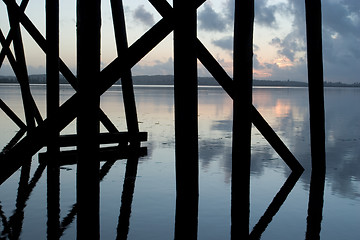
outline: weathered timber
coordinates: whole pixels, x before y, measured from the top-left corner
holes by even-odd
[[[97,92],[97,87],[100,80],[100,39],[101,17],[101,7],[100,0],[93,1],[81,0],[77,0],[77,73],[79,84],[78,92],[79,98],[77,105],[78,116],[77,117],[77,127],[78,141],[77,150],[78,154],[76,188],[77,204],[78,209],[77,220],[77,239],[84,239],[90,236],[95,239],[100,239],[100,199],[99,170],[100,166],[99,161],[99,145],[98,136],[100,131],[99,118],[100,96]]]
[[[303,172],[304,169],[295,157],[277,135],[271,127],[261,115],[256,108],[252,106],[252,122],[275,150],[282,158],[292,171],[296,171]],[[197,38],[196,43],[196,48],[197,56],[200,61],[217,81],[227,93],[233,99],[233,89],[234,91],[233,81],[221,66],[201,42]],[[174,14],[172,13],[173,9],[167,1],[163,0],[150,0],[150,2],[163,17],[172,23]],[[200,0],[195,2],[198,8],[204,1]]]
[[[59,107],[60,102],[59,89],[59,0],[46,0],[46,32],[47,44],[48,48],[46,56],[46,103],[47,117],[51,116],[57,112]],[[49,142],[51,144],[47,147],[56,148],[56,141],[60,133],[55,131],[51,130],[52,137]],[[55,148],[50,150],[56,150]]]
[[[252,102],[253,63],[253,36],[254,14],[254,0],[235,0],[234,24],[233,79],[233,124],[232,147],[232,163],[231,186],[231,239],[248,239],[249,235],[250,205],[250,174],[251,152]]]
[[[131,69],[127,69],[129,70],[124,73],[124,75],[121,79],[123,94],[123,100],[125,112],[126,121],[128,130],[130,133],[135,134],[139,132],[138,121],[135,100],[133,84],[132,78]],[[114,29],[115,33],[115,37],[117,49],[117,53],[118,57],[122,58],[126,58],[126,55],[121,55],[128,47],[127,37],[126,30],[124,12],[122,0],[110,0],[112,12]]]
[[[1,67],[4,60],[7,54],[6,52],[10,45],[12,40],[13,40],[13,32],[16,30],[11,28],[10,29],[7,36],[5,41],[3,41],[5,42],[0,44],[2,44],[2,48],[0,54],[0,65]],[[19,11],[24,12],[26,8],[29,1],[30,0],[22,0],[19,7]],[[1,33],[1,28],[0,31]],[[2,33],[1,34],[2,36]]]
[[[20,129],[15,135],[7,144],[2,150],[0,153],[0,155],[4,155],[8,152],[7,151],[11,150],[14,145],[17,144],[17,143],[23,136],[26,132],[26,129],[24,128],[22,129]]]
[[[33,98],[30,91],[28,75],[27,71],[26,64],[24,49],[21,34],[19,21],[19,17],[14,9],[8,6],[8,14],[10,25],[12,31],[13,43],[16,60],[16,64],[12,60],[13,64],[11,65],[17,65],[14,69],[17,78],[20,84],[23,103],[26,121],[28,127],[28,131],[33,129],[35,126],[35,118],[39,124],[42,122],[42,118]],[[6,49],[7,53],[9,54],[11,50]],[[3,41],[6,46],[7,42],[2,39],[2,43]],[[1,33],[1,38],[5,37]],[[3,46],[7,49],[9,47]]]
[[[174,0],[174,19],[174,91],[175,125],[175,155],[176,177],[176,203],[175,226],[175,235],[174,239],[197,239],[198,215],[199,182],[198,149],[198,109],[197,76],[197,59],[196,52],[197,18],[195,1]]]
[[[277,213],[282,205],[285,201],[289,194],[292,190],[300,177],[303,174],[300,172],[292,172],[288,177],[285,182],[281,188],[275,196],[263,215],[255,225],[250,234],[249,239],[254,240],[262,239],[261,238],[262,233],[266,230],[266,229],[273,218]]]
[[[98,137],[99,141],[99,144],[103,144],[118,143],[127,145],[130,142],[137,141],[139,142],[148,140],[147,139],[147,132],[140,132],[136,134],[131,134],[128,132],[118,132],[114,133],[100,133]],[[59,146],[61,147],[65,147],[76,146],[78,143],[78,139],[79,139],[78,135],[74,134],[72,135],[61,135],[59,138]]]
[[[68,125],[77,115],[77,111],[78,93],[75,93],[71,98],[61,105],[55,117],[45,119],[43,123],[38,126],[34,129],[34,133],[24,138],[11,150],[7,154],[2,161],[2,166],[0,169],[0,184],[13,174],[22,164],[22,156],[27,155],[33,155],[45,145],[47,138],[47,130],[50,128],[56,128],[60,131]],[[168,24],[166,20],[162,19],[149,30],[126,50],[124,54],[129,57],[126,60],[117,58],[105,68],[101,72],[100,77],[101,81],[98,84],[98,91],[96,92],[99,96],[114,84],[124,73],[128,69],[135,65],[139,61],[152,49],[170,33],[172,29],[171,25]]]
[[[261,115],[253,105],[252,107],[252,122],[259,131],[284,161],[289,167],[293,171],[298,171],[302,172],[304,169],[295,157],[277,135],[271,127]],[[197,44],[197,48],[198,58],[202,64],[203,64],[222,87],[228,94],[232,99],[234,93],[233,82],[230,77],[211,54],[203,45],[198,39]]]
[[[25,124],[6,104],[1,98],[0,101],[0,107],[9,118],[21,129],[26,129],[26,125]]]
[[[306,20],[307,55],[308,80],[309,102],[310,124],[311,164],[312,165],[308,209],[306,239],[320,239],[323,203],[324,199],[324,194],[326,167],[325,133],[324,93],[323,86],[322,32],[322,27],[321,0],[305,0]]]
[[[132,157],[127,160],[124,180],[123,189],[121,196],[121,204],[120,211],[118,219],[117,232],[116,240],[128,240],[128,235],[130,223],[131,211],[133,196],[135,188],[135,184],[139,159],[136,157]]]
[[[110,146],[108,147],[101,147],[99,150],[99,162],[107,161],[114,161],[123,159],[127,159],[131,157],[139,157],[146,156],[147,152],[147,147],[137,147],[135,148],[131,146]],[[73,165],[78,163],[78,150],[68,150],[66,151],[61,151],[58,156],[59,162],[59,166],[69,165]],[[53,160],[47,152],[40,152],[39,155],[39,164],[45,164]]]
[[[58,110],[60,102],[59,83],[59,0],[46,0],[46,37],[48,50],[46,56],[46,100],[47,118],[55,115]],[[47,239],[60,239],[60,174],[59,155],[60,149],[59,142],[59,132],[54,129],[49,129],[49,137],[47,147],[47,153],[50,159],[47,165],[47,214],[48,218],[47,225]]]
[[[323,71],[322,48],[322,33],[321,10],[321,0],[315,0],[311,1],[307,0],[305,2],[306,11],[307,55],[308,81],[309,101],[310,123],[310,136],[311,144],[312,166],[313,170],[325,171],[325,119],[324,108]]]
[[[14,11],[20,16],[19,20],[41,49],[47,54],[48,49],[46,40],[38,30],[27,16],[21,11],[21,7],[17,6],[14,2],[5,0],[4,2]],[[71,71],[59,57],[59,69],[62,74],[73,88],[76,90],[78,89],[78,83],[77,79]],[[109,132],[119,132],[115,126],[101,109],[99,108],[100,120]],[[11,57],[12,55],[11,52],[7,56],[16,76],[18,71],[16,71],[17,67],[16,63],[15,58],[12,65]],[[37,108],[34,108],[38,123],[40,120],[42,121],[40,114]],[[6,41],[11,40],[11,36],[9,32],[9,35]],[[18,79],[22,79],[19,76]]]
[[[22,73],[18,63],[16,62],[15,58],[7,45],[7,44],[6,40],[0,28],[0,43],[1,43],[3,47],[2,51],[6,54],[10,64],[20,85],[24,87],[20,88],[23,90],[26,85],[26,81],[24,81],[24,77]],[[31,107],[34,114],[34,116],[37,122],[40,123],[43,121],[40,113],[33,98],[31,94],[27,100],[29,105],[25,105]]]

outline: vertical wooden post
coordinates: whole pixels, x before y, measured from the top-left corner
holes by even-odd
[[[99,226],[99,143],[98,139],[99,133],[99,119],[100,95],[97,91],[99,83],[100,67],[100,38],[101,16],[100,0],[89,1],[85,0],[77,0],[77,72],[79,84],[78,92],[79,96],[78,106],[77,131],[79,139],[78,144],[77,186],[77,202],[78,206],[77,227],[77,239],[84,239],[90,236],[95,239],[100,239]]]
[[[125,175],[124,179],[123,188],[121,199],[121,204],[119,218],[118,217],[117,235],[116,240],[124,240],[128,239],[129,225],[130,227],[131,206],[132,204],[136,178],[137,173],[138,161],[139,159],[136,157],[131,157],[127,159]]]
[[[197,31],[197,18],[195,1],[174,0],[173,4],[174,8],[174,78],[175,112],[175,143],[176,171],[176,195],[175,239],[197,239],[198,210],[198,130],[197,69],[197,60],[195,43]]]
[[[46,0],[46,35],[47,43],[46,66],[47,110],[47,117],[55,116],[59,106],[59,0]],[[58,143],[59,133],[56,128],[53,128],[48,131],[49,137],[47,150],[50,157],[47,166],[47,210],[48,220],[47,224],[48,226],[47,233],[48,239],[59,239],[60,221],[60,174],[58,156],[59,151],[60,151]]]
[[[47,93],[46,97],[47,103],[47,116],[50,117],[55,115],[58,110],[59,106],[59,0],[46,0],[46,35],[47,43],[46,66],[46,85]],[[55,131],[52,131],[51,135],[51,140],[55,141],[59,133]]]
[[[233,131],[232,164],[231,206],[231,239],[247,239],[249,235],[249,216],[250,194],[250,170],[251,150],[252,94],[253,68],[253,34],[254,12],[254,0],[244,0],[246,1],[235,0],[234,34],[233,73],[234,88],[233,95]]]
[[[47,169],[47,239],[52,239],[50,240],[60,239],[60,174],[58,162],[56,153],[52,152],[49,152],[51,157],[48,162]]]
[[[307,49],[308,73],[309,106],[310,118],[310,131],[311,149],[312,167],[310,188],[307,223],[307,230],[306,239],[319,239],[321,226],[323,201],[323,196],[325,179],[326,167],[325,140],[325,125],[324,102],[323,75],[322,46],[322,27],[321,0],[305,0],[306,18]]]
[[[322,37],[321,4],[321,0],[305,0],[306,8],[306,26],[307,40],[308,82],[309,98],[310,120],[310,128],[312,163],[313,170],[324,169],[325,165],[325,126],[324,103],[323,72],[322,49]]]
[[[8,6],[8,14],[9,18],[10,26],[13,32],[13,43],[14,49],[17,65],[18,72],[17,74],[18,80],[20,84],[26,121],[27,127],[28,132],[32,131],[33,128],[35,128],[35,120],[34,116],[30,89],[25,57],[24,50],[18,18],[19,18],[13,8]]]
[[[139,132],[138,121],[136,109],[135,99],[132,78],[131,70],[129,68],[124,75],[121,80],[123,93],[123,97],[127,127],[130,134],[135,134]],[[115,34],[117,50],[118,58],[126,57],[121,55],[125,51],[126,51],[128,47],[125,21],[122,0],[111,0],[111,5],[113,18],[113,22]]]

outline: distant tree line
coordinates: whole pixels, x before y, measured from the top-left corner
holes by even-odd
[[[134,85],[173,85],[174,79],[174,75],[142,75],[140,76],[133,76],[133,81]],[[305,82],[295,81],[285,80],[287,81],[275,80],[254,80],[253,83],[254,86],[277,86],[300,87],[307,87],[308,84]],[[30,75],[29,78],[30,84],[46,84],[46,74],[39,74],[37,75]],[[199,85],[204,86],[218,86],[217,82],[214,78],[210,77],[199,77],[198,80]],[[347,84],[340,82],[329,82],[325,81],[324,84],[325,87],[360,87],[360,83]],[[18,83],[15,76],[0,76],[0,83]],[[67,80],[60,74],[60,84],[68,84]],[[121,84],[120,79],[116,84]],[[183,80],[186,81],[186,79]]]

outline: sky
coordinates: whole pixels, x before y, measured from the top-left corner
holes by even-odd
[[[254,79],[307,81],[305,19],[304,0],[255,0],[254,48]],[[333,82],[355,83],[360,81],[360,0],[322,0],[324,81]],[[198,37],[228,73],[232,77],[232,53],[234,0],[207,0],[197,11]],[[131,44],[162,18],[147,0],[123,0],[129,46]],[[72,71],[76,74],[76,0],[60,0],[60,56]],[[132,70],[133,75],[140,75],[173,74],[173,58],[172,33],[151,52],[142,59]],[[115,44],[110,6],[110,1],[102,0],[102,18],[101,67],[104,67],[117,57]],[[45,73],[45,55],[29,36],[25,29],[22,29],[26,58],[29,74]],[[25,12],[37,27],[45,37],[45,0],[31,0]],[[9,29],[7,16],[6,5],[1,1],[0,6],[0,28],[6,36]],[[0,75],[14,75],[6,59],[0,69]],[[198,67],[198,76],[210,76],[207,71],[199,62]],[[171,5],[173,0],[168,0]]]

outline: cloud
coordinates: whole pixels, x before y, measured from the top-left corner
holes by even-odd
[[[198,14],[199,28],[203,30],[210,31],[215,31],[222,32],[226,30],[227,26],[227,22],[226,18],[222,15],[214,11],[210,4],[204,4],[204,8]]]
[[[360,64],[360,50],[358,46],[360,45],[360,5],[358,0],[347,0],[340,2],[323,2],[323,45],[324,67],[325,79],[328,81],[338,82],[336,81],[360,82],[360,72],[359,68]]]
[[[139,63],[135,65],[132,69],[133,76],[134,75],[164,75],[173,74],[174,70],[174,63],[172,58],[170,57],[166,62],[158,61],[160,60],[155,60],[153,64],[149,65],[147,65]]]
[[[212,8],[211,4],[204,4],[203,9],[199,12],[198,16],[199,24],[200,29],[208,31],[214,31],[223,32],[229,30],[233,25],[235,0],[226,0],[223,5],[223,8],[221,9],[221,13],[217,12]],[[277,28],[276,16],[275,16],[277,12],[281,13],[284,12],[284,4],[280,3],[273,5],[269,4],[269,0],[255,0],[255,22],[260,25],[268,27]]]
[[[255,20],[257,24],[269,27],[277,28],[277,26],[275,14],[278,9],[279,11],[279,9],[278,5],[268,5],[268,0],[256,0],[255,3]]]
[[[233,49],[233,37],[231,36],[227,36],[220,39],[214,40],[212,40],[212,44],[213,44],[218,47],[222,48],[223,50],[232,51]]]
[[[360,71],[358,66],[360,66],[360,50],[358,46],[360,45],[360,1],[356,0],[336,0],[332,1],[323,1],[322,5],[323,25],[323,49],[324,77],[326,81],[338,82],[338,81],[350,83],[356,82],[360,82]],[[273,76],[279,76],[282,74],[290,74],[287,76],[292,76],[292,70],[296,76],[304,75],[304,80],[308,79],[305,74],[300,74],[301,70],[306,72],[306,34],[305,11],[303,1],[297,0],[293,1],[288,1],[286,7],[282,6],[282,11],[286,11],[287,14],[292,16],[292,27],[290,32],[283,37],[274,37],[268,44],[277,47],[277,54],[290,60],[295,65],[285,68],[278,68],[272,67]]]
[[[135,10],[133,15],[135,19],[141,22],[145,25],[147,26],[151,26],[155,23],[153,15],[144,8],[144,5],[139,5]]]

